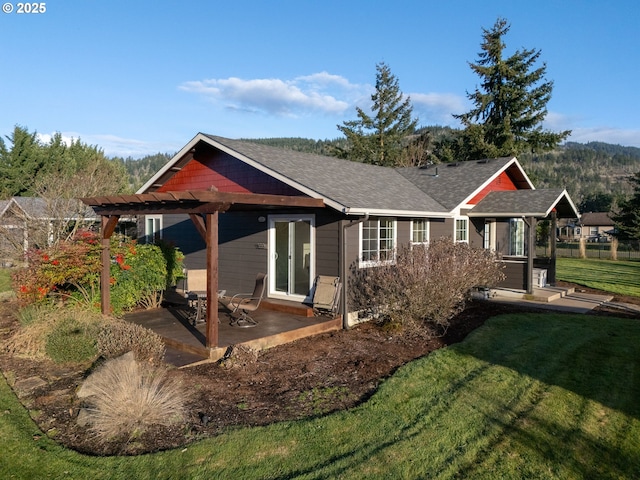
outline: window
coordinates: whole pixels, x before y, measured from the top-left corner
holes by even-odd
[[[145,240],[147,244],[153,244],[158,240],[162,238],[162,215],[147,215],[145,218]]]
[[[396,221],[393,219],[381,219],[379,220],[369,220],[361,224],[361,266],[373,265],[378,262],[388,262],[394,260],[396,235]]]
[[[598,236],[598,227],[596,226],[591,226],[590,229],[590,236]]]
[[[516,256],[525,256],[525,224],[523,219],[519,219],[515,218],[510,220],[510,244],[509,255]]]
[[[416,219],[411,222],[411,243],[427,243],[429,240],[429,222],[425,219]]]
[[[455,242],[468,242],[468,218],[456,218],[455,221]]]
[[[489,250],[495,250],[495,229],[493,221],[487,221],[484,223],[483,244],[484,249]]]

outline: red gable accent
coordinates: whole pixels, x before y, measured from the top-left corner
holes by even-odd
[[[266,194],[297,196],[302,195],[299,191],[259,170],[229,155],[210,152],[206,154],[201,154],[190,161],[170,178],[159,188],[157,192],[200,190],[206,190],[213,186],[220,192]]]
[[[518,189],[512,180],[509,176],[506,171],[504,171],[474,197],[469,201],[469,204],[475,205],[491,191],[510,191]]]

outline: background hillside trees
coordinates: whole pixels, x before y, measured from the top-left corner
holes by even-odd
[[[29,239],[43,239],[37,243],[42,247],[73,237],[78,230],[94,222],[94,213],[78,200],[79,198],[124,192],[127,185],[127,175],[122,165],[107,158],[98,147],[85,144],[78,139],[66,143],[58,132],[47,143],[40,141],[36,132],[30,132],[24,127],[16,126],[12,134],[6,137],[7,143],[0,138],[0,192],[4,200],[12,196],[37,197],[43,200],[44,211],[37,214],[45,217],[36,219],[22,218],[20,224],[29,225]],[[1,229],[0,234],[0,243],[9,250],[4,255],[17,258],[24,246],[22,240],[17,243],[11,229]]]
[[[347,140],[346,148],[336,148],[336,155],[351,160],[378,165],[392,166],[398,164],[408,137],[415,132],[417,120],[412,117],[413,109],[409,97],[405,97],[400,90],[398,80],[385,63],[378,63],[376,67],[376,80],[375,91],[371,96],[372,103],[371,116],[360,107],[356,107],[358,119],[345,122],[337,127],[345,136]]]
[[[612,217],[615,223],[618,238],[625,240],[640,241],[640,171],[628,180],[634,185],[634,193],[629,199],[622,203],[620,210]]]

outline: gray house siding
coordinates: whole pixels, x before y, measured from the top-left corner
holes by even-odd
[[[338,215],[327,209],[316,212],[316,275],[340,276],[340,241],[341,237],[340,232],[342,215]]]
[[[452,238],[454,226],[453,219],[430,219],[430,240],[436,240],[445,237]]]
[[[469,224],[469,245],[475,248],[484,248],[484,219],[478,218],[471,218]]]
[[[327,209],[321,210],[283,210],[227,212],[219,214],[219,288],[226,290],[228,294],[252,291],[256,274],[260,272],[268,272],[268,215],[286,214],[291,215],[315,215],[316,275],[340,276],[340,222],[341,216]],[[206,269],[206,246],[189,217],[185,215],[164,215],[163,224],[162,239],[175,245],[185,254],[184,265],[186,269]]]

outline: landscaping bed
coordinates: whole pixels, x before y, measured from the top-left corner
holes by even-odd
[[[136,438],[105,443],[93,436],[88,428],[79,426],[76,421],[81,405],[75,393],[87,374],[87,365],[56,365],[48,361],[25,359],[0,353],[0,367],[5,377],[43,432],[69,448],[94,455],[134,454],[180,447],[198,439],[215,435],[228,428],[238,426],[254,426],[324,414],[353,407],[369,398],[383,381],[404,364],[440,348],[460,341],[494,315],[536,310],[509,304],[479,301],[473,303],[454,319],[446,336],[430,338],[404,334],[369,323],[351,329],[317,335],[259,353],[237,350],[222,362],[171,370],[170,375],[179,377],[187,396],[188,418],[186,423],[173,427],[153,426]],[[15,304],[7,300],[0,302],[0,331],[2,341],[18,327]],[[604,315],[621,313],[604,309],[596,313]]]

